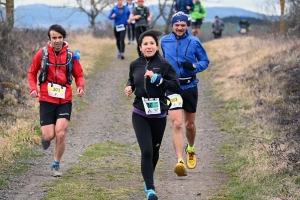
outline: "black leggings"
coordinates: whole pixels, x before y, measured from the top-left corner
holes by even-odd
[[[159,158],[159,151],[161,143],[164,133],[166,125],[166,117],[162,118],[150,118],[144,117],[133,112],[132,117],[132,123],[141,152],[141,167],[142,175],[146,184],[147,189],[155,189],[153,176],[155,169],[157,163]]]
[[[135,37],[135,24],[131,24],[133,23],[130,24],[127,26],[128,30],[128,41],[131,42],[129,41],[134,41]]]
[[[143,26],[139,26],[135,28],[135,32],[137,44],[137,50],[139,57],[141,56],[141,52],[139,48],[138,40],[141,34],[149,29],[147,28],[149,27]]]
[[[119,53],[124,53],[125,49],[125,40],[124,42],[126,34],[126,29],[122,31],[117,32],[115,27],[114,29],[114,33],[116,40],[116,44],[119,51]]]

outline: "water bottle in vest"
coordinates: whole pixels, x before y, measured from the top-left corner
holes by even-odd
[[[73,57],[73,60],[80,60],[80,50],[75,50]]]

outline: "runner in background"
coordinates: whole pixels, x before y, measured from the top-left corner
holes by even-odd
[[[137,51],[139,56],[141,56],[141,52],[138,43],[139,38],[142,33],[149,29],[149,23],[152,19],[152,15],[148,7],[144,6],[144,0],[138,0],[138,7],[136,7],[130,15],[130,21],[134,20],[136,21],[135,28],[135,35],[137,43]]]
[[[212,24],[212,29],[211,31],[214,35],[214,39],[217,39],[222,37],[222,31],[224,30],[224,26],[225,26],[222,20],[220,20],[218,16],[215,16],[215,20]]]
[[[117,5],[114,6],[110,12],[110,13],[108,16],[109,19],[114,20],[114,34],[116,39],[116,43],[118,50],[117,58],[120,59],[120,58],[123,59],[125,58],[124,54],[125,50],[125,43],[126,29],[128,21],[128,19],[130,15],[130,11],[128,7],[123,5],[123,0],[117,0]]]
[[[238,28],[238,32],[243,35],[244,34],[248,34],[248,33],[251,28],[250,29],[250,25],[249,21],[248,21],[246,16],[242,16],[242,18],[239,22]]]
[[[197,37],[199,38],[200,34],[200,29],[204,19],[206,16],[206,10],[204,6],[203,5],[200,0],[195,0],[194,9],[190,11],[191,21],[192,34]]]
[[[128,29],[127,35],[128,33],[128,44],[130,44],[134,45],[135,35],[135,20],[130,21],[130,19],[128,19],[128,27],[127,31]],[[137,7],[136,3],[135,3],[131,0],[127,0],[127,2],[126,6],[130,9],[130,13],[132,13],[135,8]]]

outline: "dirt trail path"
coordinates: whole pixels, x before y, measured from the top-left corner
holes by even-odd
[[[90,99],[90,107],[82,112],[73,114],[72,121],[77,121],[68,130],[66,151],[63,158],[61,168],[63,172],[78,162],[78,157],[86,147],[92,144],[99,143],[107,141],[124,142],[131,144],[136,144],[136,140],[131,123],[131,109],[120,110],[118,106],[124,104],[123,89],[121,86],[126,80],[130,61],[125,59],[124,61],[112,59],[112,63],[111,61],[105,70],[100,71],[87,81],[86,91],[85,95]],[[199,82],[199,103],[196,121],[197,132],[197,136],[195,144],[198,161],[196,169],[188,171],[188,177],[179,178],[173,171],[176,160],[171,139],[171,124],[169,120],[166,129],[165,135],[161,149],[159,166],[155,174],[155,182],[159,199],[182,200],[204,199],[212,193],[212,189],[217,188],[220,183],[224,180],[224,175],[213,168],[213,162],[220,160],[215,155],[217,151],[217,145],[221,144],[223,133],[219,132],[217,127],[213,123],[209,115],[213,108],[210,102],[210,97],[204,95],[208,90],[206,83]],[[31,169],[24,175],[17,177],[11,177],[11,182],[8,188],[0,192],[0,199],[17,200],[41,200],[47,193],[47,189],[41,186],[56,179],[51,176],[50,166],[53,158],[53,143],[49,149],[45,152],[45,156],[34,160]],[[145,199],[144,195],[141,197],[138,195],[131,199]],[[121,127],[119,128],[113,127],[114,133],[109,131],[113,126]],[[134,47],[129,48],[134,52]]]

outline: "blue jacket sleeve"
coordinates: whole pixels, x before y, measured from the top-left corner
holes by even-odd
[[[191,11],[194,10],[194,5],[193,0],[190,0],[190,2],[189,6],[191,7]]]
[[[114,12],[114,7],[110,12],[108,16],[109,19],[113,20],[114,18],[113,19],[112,15]]]
[[[177,0],[175,1],[174,10],[174,11],[178,11],[177,8]]]
[[[196,45],[197,47],[196,55],[198,62],[194,63],[196,66],[196,73],[204,71],[209,65],[210,62],[206,52],[201,43],[199,42],[201,41],[197,41]]]
[[[165,53],[163,48],[162,43],[163,40],[161,38],[160,43],[160,44],[162,52],[162,57],[166,58],[165,57]]]

